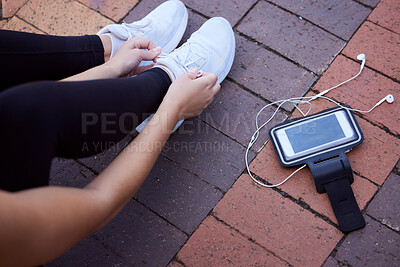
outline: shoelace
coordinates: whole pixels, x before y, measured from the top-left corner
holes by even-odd
[[[126,35],[124,37],[128,39],[126,40],[130,40],[137,36],[135,35],[133,35],[131,31],[133,30],[134,31],[139,32],[142,34],[146,33],[146,29],[143,29],[148,26],[152,23],[152,20],[148,18],[144,18],[144,19],[129,24],[127,23],[123,23],[120,25],[118,25],[121,30],[121,28],[124,29],[126,31]],[[112,33],[116,34],[115,32],[112,31],[115,30],[111,27],[110,26],[109,31]],[[119,35],[121,34],[120,32],[116,33]]]
[[[205,46],[197,42],[188,41],[179,48],[172,52],[173,53],[167,54],[162,53],[158,56],[161,58],[170,58],[175,61],[178,65],[183,67],[187,73],[191,68],[196,67],[200,69],[206,61],[208,57],[206,56],[211,53]]]

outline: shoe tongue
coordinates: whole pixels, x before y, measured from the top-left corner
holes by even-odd
[[[123,25],[115,24],[109,25],[107,26],[108,30],[118,38],[123,40],[127,40],[131,38],[132,37],[139,37],[144,35],[140,33],[139,29],[143,28],[149,25],[151,21],[150,19],[146,18],[143,19],[129,24],[125,23],[121,24]]]
[[[142,28],[148,26],[151,21],[151,19],[145,17],[141,20],[134,22],[130,24],[125,24],[127,27],[132,28]]]
[[[123,27],[120,26],[122,25],[112,24],[107,26],[108,31],[118,38],[122,40],[126,40],[130,37],[129,36],[128,30]]]

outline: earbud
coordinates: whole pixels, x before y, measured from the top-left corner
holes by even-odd
[[[390,94],[388,95],[377,103],[375,106],[376,107],[383,103],[385,101],[391,104],[392,103],[394,102],[394,96]]]
[[[362,61],[362,62],[360,69],[360,73],[362,69],[363,69],[366,62],[366,58],[365,54],[361,53],[363,54],[359,54],[357,57],[357,60]]]
[[[394,101],[394,96],[390,94],[386,96],[385,99],[388,103],[393,103]]]
[[[365,54],[360,54],[357,56],[357,60],[361,61],[365,60]]]

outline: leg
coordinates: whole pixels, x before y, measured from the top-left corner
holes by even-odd
[[[10,31],[4,30],[0,30],[0,60],[1,64],[0,75],[0,92],[12,86],[32,81],[41,80],[58,80],[84,71],[95,66],[102,64],[108,58],[111,51],[111,40],[105,36],[100,37],[96,35],[91,36],[67,37],[43,35]]]
[[[0,94],[0,121],[3,127],[0,133],[0,168],[2,172],[0,180],[0,188],[11,191],[40,186],[47,185],[51,161],[54,156],[70,158],[86,157],[100,152],[105,149],[110,142],[118,142],[137,126],[142,120],[142,113],[154,113],[161,102],[171,82],[167,74],[159,68],[154,68],[132,78],[98,80],[79,82],[38,82],[21,85]]]

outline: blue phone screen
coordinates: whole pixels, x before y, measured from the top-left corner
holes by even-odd
[[[294,152],[297,153],[325,144],[329,143],[346,137],[335,115],[332,114],[327,116],[305,123],[299,125],[285,130],[285,132],[293,149]]]

